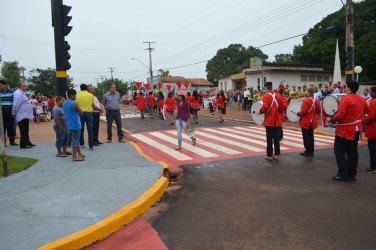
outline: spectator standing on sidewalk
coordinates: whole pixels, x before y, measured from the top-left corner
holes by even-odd
[[[21,137],[20,140],[20,148],[25,149],[31,148],[35,145],[30,142],[29,135],[29,120],[34,118],[33,111],[33,107],[26,95],[27,85],[26,83],[18,83],[18,89],[14,92],[12,113],[15,118],[20,130]]]
[[[93,138],[94,146],[98,146],[102,144],[104,144],[103,143],[99,141],[98,136],[99,138],[99,131],[100,119],[100,115],[104,112],[104,108],[103,107],[100,103],[98,99],[95,95],[95,88],[91,85],[89,85],[89,93],[93,94],[94,100],[93,119]]]
[[[245,88],[244,93],[243,91],[244,101],[244,110],[246,111],[248,107],[248,98],[249,92],[248,88]]]
[[[65,100],[63,97],[59,96],[56,99],[56,103],[54,107],[51,111],[51,114],[54,118],[54,123],[53,128],[56,134],[56,141],[55,145],[57,149],[57,153],[56,157],[66,157],[72,153],[68,152],[67,153],[68,137],[68,131],[66,127],[66,122],[64,110],[63,105]]]
[[[92,151],[94,150],[93,145],[94,147],[93,132],[93,114],[92,114],[94,106],[94,98],[92,94],[88,92],[88,87],[85,83],[80,85],[80,90],[81,90],[79,94],[77,94],[76,101],[83,113],[84,114],[80,117],[81,119],[81,125],[80,144],[83,148],[84,144],[84,132],[85,122],[88,132],[88,138],[89,150]]]
[[[119,101],[120,103],[120,96],[119,92],[116,91],[116,85],[112,83],[110,87],[108,92],[104,94],[103,101],[104,101],[103,105],[104,105],[106,111],[107,129],[107,143],[111,143],[112,141],[112,124],[115,119],[117,130],[118,139],[120,143],[125,143],[124,136],[122,129],[121,117],[120,110]]]
[[[9,90],[6,83],[4,79],[0,79],[0,93],[2,110],[3,120],[4,135],[5,145],[6,143],[6,132],[8,136],[10,143],[11,146],[17,146],[19,145],[15,143],[15,141],[14,118],[12,114],[13,100],[13,91]]]
[[[236,98],[238,105],[238,109],[240,112],[242,104],[243,100],[243,96],[240,90],[237,92]]]
[[[369,172],[376,173],[376,87],[372,87],[371,90],[371,97],[372,97],[371,101],[369,105],[369,112],[367,117],[362,119],[362,123],[365,124],[365,136],[367,137],[368,141],[368,146],[370,157],[370,167],[366,169]]]
[[[77,93],[75,89],[70,89],[67,91],[68,99],[64,103],[63,107],[66,121],[66,128],[70,131],[72,138],[71,137],[72,153],[72,161],[83,161],[85,156],[81,153],[80,144],[81,124],[80,117],[84,114],[76,101],[75,103]]]
[[[232,107],[234,103],[234,94],[233,90],[230,90],[229,95],[229,106]]]

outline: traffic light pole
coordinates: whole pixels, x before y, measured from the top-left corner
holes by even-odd
[[[69,70],[71,66],[68,60],[70,59],[70,55],[67,51],[70,49],[70,45],[65,41],[65,37],[71,32],[72,27],[68,25],[71,19],[71,18],[68,14],[71,8],[70,6],[64,6],[62,0],[51,0],[52,8],[52,25],[54,28],[55,52],[56,66],[56,76],[57,92],[59,96],[66,97],[66,92],[68,88],[67,78],[67,74],[66,70]]]
[[[353,22],[353,11],[352,0],[346,0],[346,7],[345,5],[346,11],[346,46],[347,60],[348,60],[346,64],[346,81],[350,81],[354,79],[353,68],[354,70],[354,43]]]

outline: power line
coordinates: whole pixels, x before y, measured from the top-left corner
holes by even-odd
[[[231,39],[235,37],[249,32],[281,19],[281,18],[292,14],[312,6],[320,2],[315,2],[304,0],[305,1],[294,1],[288,4],[271,11],[267,13],[270,13],[260,18],[256,18],[252,19],[245,24],[239,26],[235,28],[217,35],[213,37],[182,51],[164,58],[161,60],[175,57],[180,57],[189,54],[189,55],[194,54],[201,50],[209,48],[221,42]],[[283,15],[276,15],[283,11],[284,11]],[[321,2],[323,0],[318,0]]]

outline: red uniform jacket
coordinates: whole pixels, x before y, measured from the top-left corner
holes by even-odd
[[[286,114],[286,110],[283,110],[280,114],[280,120],[282,124],[285,120]],[[287,104],[288,98],[285,97],[281,95],[282,96],[283,106],[286,106],[287,108]]]
[[[267,127],[277,127],[282,125],[282,122],[280,114],[285,111],[287,107],[286,103],[281,95],[277,93],[273,93],[271,92],[266,94],[262,97],[263,104],[260,111],[260,112],[265,114],[264,122],[264,126]],[[273,97],[274,94],[274,99]]]
[[[314,130],[318,127],[318,123],[317,116],[321,111],[321,109],[319,101],[312,97],[308,97],[303,101],[301,109],[301,111],[297,113],[301,116],[299,124],[301,128],[307,129],[311,128],[310,127],[311,122]]]
[[[172,112],[176,109],[175,102],[175,101],[174,97],[169,97],[171,98],[167,98],[166,101],[166,105],[167,111]]]
[[[163,109],[164,103],[164,99],[158,99],[158,107],[159,109]]]
[[[192,98],[191,105],[193,109],[200,109],[200,97],[198,97],[197,101],[193,96]]]
[[[155,102],[154,97],[153,95],[148,95],[148,99],[147,97],[148,101],[148,105],[151,107],[154,107],[155,106]]]
[[[186,102],[190,107],[191,103],[193,96],[188,96],[188,94],[185,98]]]
[[[372,99],[369,106],[369,110],[368,115],[367,117],[362,119],[362,121],[365,125],[365,136],[370,139],[376,139],[376,98],[375,98],[373,99]]]
[[[218,108],[220,109],[224,109],[225,105],[225,102],[223,97],[221,96],[219,96],[217,100],[218,104]]]
[[[141,95],[137,96],[136,100],[138,108],[138,110],[143,111],[145,110],[146,102],[146,101],[144,97],[145,96],[139,96]]]
[[[350,140],[354,140],[357,129],[362,134],[362,124],[361,119],[363,118],[364,114],[368,113],[368,106],[364,98],[356,94],[350,94],[343,97],[339,102],[339,106],[337,114],[332,118],[333,121],[338,123],[336,127],[336,136],[338,136]],[[348,124],[352,122],[354,124]]]

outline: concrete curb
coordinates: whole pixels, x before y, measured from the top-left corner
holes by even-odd
[[[88,227],[62,238],[46,244],[38,248],[38,250],[65,249],[80,249],[105,238],[118,230],[138,217],[154,204],[163,195],[169,184],[169,179],[162,175],[164,175],[169,166],[165,162],[157,161],[162,165],[163,169],[159,180],[154,183],[153,186],[138,198],[111,215]],[[135,142],[130,142],[130,143],[140,155],[149,161],[153,161],[149,156],[145,155]]]

